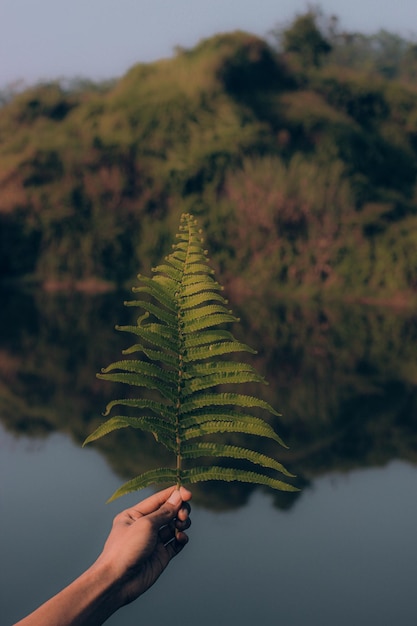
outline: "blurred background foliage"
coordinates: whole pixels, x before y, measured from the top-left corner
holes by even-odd
[[[267,297],[274,293],[415,304],[417,290],[416,199],[417,141],[417,44],[385,31],[372,35],[344,32],[336,17],[323,15],[318,8],[312,8],[289,23],[272,29],[267,41],[243,32],[217,35],[189,50],[177,48],[173,58],[132,67],[121,79],[100,84],[78,81],[43,84],[1,95],[0,122],[0,278],[3,283],[18,282],[41,284],[49,288],[72,287],[94,290],[130,285],[137,271],[148,271],[170,247],[182,210],[191,211],[199,217],[219,277],[236,300],[252,296]]]

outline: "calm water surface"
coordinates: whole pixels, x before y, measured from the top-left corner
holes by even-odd
[[[273,507],[270,495],[255,493],[247,505],[232,512],[214,513],[194,505],[190,544],[148,594],[112,617],[108,624],[125,626],[143,623],[157,626],[169,623],[180,626],[269,625],[297,626],[312,625],[415,625],[417,550],[415,535],[417,515],[417,469],[407,464],[395,461],[386,467],[331,475],[315,480],[291,510],[281,511]],[[120,484],[99,454],[92,450],[82,450],[63,435],[53,435],[45,440],[16,438],[0,430],[1,563],[0,600],[1,624],[11,624],[66,584],[92,562],[103,544],[115,513],[137,500],[135,494],[105,506],[107,495]]]

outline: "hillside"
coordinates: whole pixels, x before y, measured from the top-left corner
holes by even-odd
[[[406,302],[414,302],[417,291],[417,207],[416,188],[417,158],[417,91],[412,85],[331,63],[301,69],[290,55],[277,53],[264,41],[248,33],[236,32],[204,40],[195,49],[178,51],[173,58],[150,64],[138,64],[109,89],[67,90],[57,84],[39,85],[20,94],[0,109],[0,279],[4,281],[31,281],[58,286],[105,283],[128,284],[139,270],[148,271],[169,247],[182,210],[192,211],[201,221],[218,275],[236,297],[265,296],[273,292]]]

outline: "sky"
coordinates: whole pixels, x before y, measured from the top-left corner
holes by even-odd
[[[97,81],[121,76],[136,62],[148,62],[172,55],[175,46],[192,47],[203,38],[222,32],[241,29],[264,37],[277,24],[289,24],[296,14],[306,12],[308,5],[305,0],[67,0],[0,0],[0,89],[9,87],[21,81],[27,86],[36,82],[67,78],[87,78]],[[319,5],[326,15],[337,15],[343,29],[370,34],[385,29],[408,38],[417,38],[417,2],[392,0],[324,0],[309,4]]]

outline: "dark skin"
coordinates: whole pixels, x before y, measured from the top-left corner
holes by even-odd
[[[186,531],[191,523],[189,518],[191,493],[185,488],[171,487],[154,494],[132,507],[121,512],[114,518],[113,525],[102,552],[94,564],[71,584],[24,619],[14,626],[96,626],[103,624],[115,611],[139,597],[157,580],[168,564],[184,547],[188,541]]]

